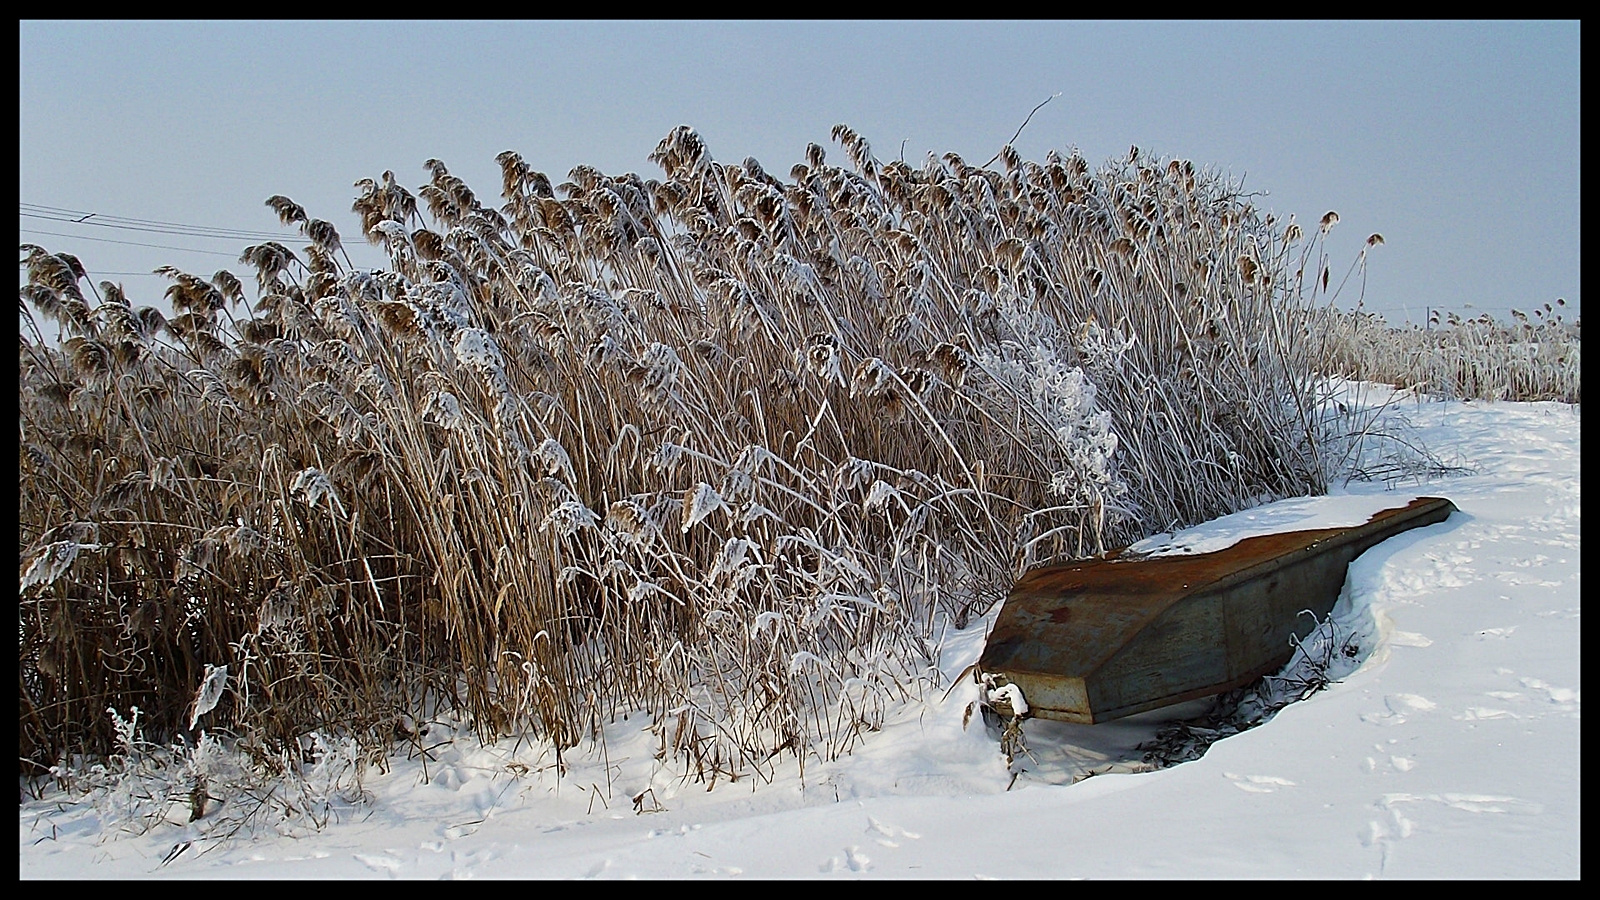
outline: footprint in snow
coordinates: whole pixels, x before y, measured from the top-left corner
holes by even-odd
[[[1546,587],[1560,587],[1563,582],[1544,579],[1522,576],[1509,572],[1498,572],[1495,577],[1504,583],[1519,586]]]
[[[1228,772],[1224,772],[1225,777],[1237,787],[1248,792],[1259,793],[1273,793],[1281,787],[1293,786],[1297,783],[1287,779],[1275,776],[1249,775],[1243,776]]]
[[[844,870],[855,872],[861,872],[870,868],[871,863],[870,858],[860,852],[859,847],[852,846],[846,849],[843,857],[836,856],[832,857],[819,866],[819,872],[828,873]]]
[[[457,870],[476,867],[496,858],[498,854],[488,849],[482,849],[464,853],[451,851],[451,863]]]
[[[900,845],[894,838],[902,837],[915,840],[920,838],[919,834],[907,831],[898,826],[881,822],[873,817],[868,816],[869,824],[866,831],[880,836],[873,839],[880,845],[893,848]]]
[[[1389,805],[1385,801],[1378,804],[1387,814],[1387,821],[1380,819],[1369,820],[1366,828],[1360,836],[1362,846],[1386,845],[1391,839],[1402,839],[1410,836],[1415,830],[1415,824],[1397,808]]]
[[[1385,697],[1385,704],[1396,714],[1406,714],[1411,712],[1432,710],[1438,707],[1436,703],[1421,695],[1406,693],[1399,693]]]
[[[1379,820],[1368,820],[1366,827],[1357,835],[1363,847],[1371,847],[1388,837],[1388,829]]]
[[[1537,691],[1545,692],[1549,697],[1551,702],[1558,703],[1571,703],[1575,704],[1580,702],[1580,692],[1574,689],[1553,686],[1539,679],[1531,677],[1524,677],[1519,680],[1524,686]]]
[[[1505,813],[1517,815],[1536,815],[1544,811],[1541,804],[1507,796],[1452,793],[1445,793],[1428,799],[1435,799],[1452,808],[1475,813]]]
[[[375,871],[386,872],[392,874],[404,865],[402,861],[391,856],[371,854],[362,854],[358,853],[352,855],[356,860]]]
[[[1387,793],[1378,804],[1381,808],[1393,812],[1400,803],[1438,803],[1464,812],[1524,815],[1536,815],[1543,812],[1543,805],[1509,796],[1446,792],[1437,794],[1416,795],[1405,793]]]
[[[1387,712],[1365,713],[1360,716],[1361,720],[1372,724],[1385,725],[1396,725],[1403,724],[1411,713],[1433,710],[1437,707],[1436,703],[1420,695],[1405,693],[1384,696],[1384,702]]]
[[[1520,718],[1507,710],[1485,707],[1469,707],[1461,714],[1452,717],[1459,721],[1473,721],[1509,718]]]

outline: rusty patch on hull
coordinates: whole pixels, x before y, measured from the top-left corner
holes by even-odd
[[[1409,529],[1444,521],[1456,507],[1444,498],[1419,498],[1406,506],[1380,511],[1360,526],[1295,531],[1246,538],[1221,551],[1183,556],[1142,557],[1128,552],[1030,570],[1018,580],[1001,611],[976,668],[996,684],[1016,684],[1026,700],[1029,715],[1071,722],[1097,723],[1229,690],[1280,669],[1291,658],[1292,639],[1304,637],[1315,623],[1301,613],[1307,609],[1319,620],[1328,616],[1343,587],[1349,563],[1372,546]]]

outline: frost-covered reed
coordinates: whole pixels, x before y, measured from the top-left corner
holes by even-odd
[[[1326,364],[1330,374],[1417,389],[1436,395],[1466,399],[1581,402],[1581,318],[1568,322],[1562,314],[1565,300],[1535,308],[1533,317],[1519,310],[1511,310],[1511,323],[1499,321],[1484,313],[1468,320],[1453,312],[1433,313],[1427,326],[1392,327],[1380,316],[1358,310],[1350,313],[1328,310]]]
[[[575,168],[560,185],[506,151],[499,203],[487,203],[436,159],[415,194],[389,173],[357,183],[360,228],[391,260],[384,271],[352,270],[334,228],[281,196],[267,202],[309,242],[298,252],[274,242],[245,249],[251,285],[225,270],[206,280],[168,267],[170,319],[105,283],[91,302],[77,259],[25,245],[24,315],[55,319],[65,340],[20,337],[21,759],[29,772],[76,753],[113,753],[120,737],[106,710],[140,708],[152,742],[224,728],[276,749],[336,728],[377,753],[441,708],[472,722],[483,738],[525,733],[563,752],[620,714],[643,714],[659,736],[659,753],[702,779],[766,777],[780,752],[808,759],[843,754],[893,706],[935,684],[941,629],[990,608],[1026,566],[1095,552],[1272,498],[1324,490],[1323,421],[1317,413],[1318,307],[1329,286],[1320,237],[1264,214],[1224,175],[1132,151],[1095,168],[1075,152],[1028,162],[1007,146],[999,170],[932,155],[920,166],[878,160],[860,134],[842,125],[832,132],[849,165],[832,165],[816,143],[782,180],[756,162],[718,163],[691,128],[675,128],[650,155],[662,178]]]

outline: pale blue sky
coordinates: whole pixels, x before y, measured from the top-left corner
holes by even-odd
[[[262,201],[283,193],[339,228],[358,265],[383,265],[356,233],[353,181],[391,169],[412,190],[428,181],[422,162],[436,156],[487,202],[499,203],[497,153],[511,148],[558,183],[574,165],[660,177],[646,155],[678,123],[695,126],[717,159],[736,162],[753,155],[781,178],[814,140],[842,159],[828,132],[842,121],[866,137],[881,160],[955,151],[976,165],[992,157],[1037,103],[1059,92],[1015,141],[1024,158],[1077,146],[1092,164],[1138,147],[1244,175],[1267,209],[1311,223],[1332,208],[1342,217],[1331,244],[1335,261],[1351,261],[1370,232],[1386,236],[1370,262],[1366,305],[1397,319],[1422,320],[1427,307],[1527,310],[1560,297],[1579,309],[1579,22],[471,22],[24,22],[20,23],[20,201],[20,240],[80,255],[95,280],[123,281],[135,303],[156,303],[167,282],[143,273],[165,263],[204,275],[229,265],[250,240],[125,230],[37,218],[39,207],[268,234],[298,246]]]

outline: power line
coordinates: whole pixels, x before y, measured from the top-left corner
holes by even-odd
[[[108,243],[120,244],[212,255],[226,256],[237,260],[237,256],[231,253],[194,248],[178,247],[166,245],[160,245],[87,236],[23,228],[18,232],[33,234],[39,234]]]
[[[78,220],[92,218],[114,222],[171,227],[204,231],[240,234],[271,235],[275,233],[245,229],[237,229],[197,225],[186,223],[121,216],[85,210],[78,210],[18,201],[20,207],[61,216],[71,216]]]
[[[268,240],[282,238],[281,234],[218,233],[214,232],[173,228],[118,224],[107,222],[87,221],[83,219],[25,212],[19,212],[19,216],[50,221],[122,230],[196,237],[223,240]]]
[[[165,278],[166,276],[152,271],[148,272],[138,271],[111,271],[91,269],[86,269],[91,276],[111,276]]]
[[[19,215],[27,217],[107,228],[223,239],[282,239],[284,233],[213,227],[127,217],[27,203],[19,203]]]

